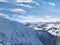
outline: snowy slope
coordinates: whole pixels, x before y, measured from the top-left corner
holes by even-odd
[[[42,24],[44,23],[39,24],[41,23],[31,24],[30,25],[26,24],[25,26],[29,27],[36,30],[44,30],[56,36],[59,36],[60,34],[60,22],[51,22],[49,23],[50,22],[46,23]]]
[[[43,44],[39,39],[35,31],[31,29],[26,27],[22,24],[14,21],[11,21],[7,19],[0,17],[0,45],[43,45]]]

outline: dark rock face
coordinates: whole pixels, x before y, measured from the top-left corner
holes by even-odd
[[[56,45],[56,37],[49,33],[45,31],[36,31],[39,38],[39,40],[40,40],[46,45]]]

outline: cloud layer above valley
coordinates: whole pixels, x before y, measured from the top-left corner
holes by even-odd
[[[59,23],[60,19],[60,18],[56,17],[47,16],[43,17],[35,16],[19,16],[19,18],[23,19],[18,21],[23,22],[28,22],[32,23],[37,22],[54,22],[58,21]]]

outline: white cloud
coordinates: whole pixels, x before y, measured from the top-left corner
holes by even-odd
[[[56,4],[52,2],[47,3],[52,6],[55,6]]]
[[[0,2],[7,2],[9,0],[0,0]]]
[[[18,3],[23,2],[33,2],[33,0],[0,0],[0,2],[20,2]]]
[[[8,9],[13,12],[23,13],[27,12],[25,10],[18,8],[20,9],[17,8],[13,8],[15,9]]]
[[[32,2],[34,0],[16,0],[16,2]]]
[[[60,18],[57,17],[50,17],[50,16],[46,16],[46,17],[40,17],[39,16],[37,17],[37,16],[19,16],[20,19],[18,19],[19,22],[30,22],[33,23],[33,22],[56,22],[56,21],[60,21]],[[20,19],[21,19],[21,20]]]
[[[13,12],[21,13],[25,13],[26,11],[26,10],[19,8],[12,8],[10,9],[0,8],[0,12],[2,10],[7,10]]]
[[[0,2],[7,2],[14,3],[12,2],[17,3],[25,2],[30,3],[37,3],[37,5],[39,5],[36,1],[32,0],[0,0]]]
[[[32,8],[32,6],[28,5],[24,5],[25,7]]]
[[[28,5],[22,4],[16,4],[16,5],[25,7],[32,8],[32,6],[31,6],[27,4]]]
[[[21,3],[23,2],[28,3],[34,3],[34,4],[39,6],[40,4],[37,2],[33,0],[0,0],[0,2],[7,2],[15,4],[19,6],[21,5],[22,6],[29,7],[27,8],[32,8],[32,6],[28,5],[22,5],[17,3]]]
[[[3,17],[8,18],[8,15],[6,14],[0,13],[0,16]]]

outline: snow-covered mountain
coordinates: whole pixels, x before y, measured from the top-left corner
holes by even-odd
[[[32,23],[27,23],[25,26],[29,27],[36,30],[44,30],[54,35],[58,35],[57,36],[60,34],[59,31],[60,33],[60,22],[49,22],[45,23],[36,23],[32,24],[34,23],[30,24]],[[55,34],[58,33],[59,33],[59,34]]]
[[[51,38],[52,43],[53,42],[53,44],[52,45],[55,45],[56,42],[56,45],[60,45],[60,22],[48,22],[48,23],[32,23],[32,24],[31,23],[27,23],[25,26],[27,26],[27,27],[34,29],[39,32],[39,31],[45,31],[57,37]],[[49,38],[50,36],[47,34],[48,36],[45,35],[45,36],[42,37],[45,37],[46,36],[46,37],[48,37],[48,39],[47,38],[45,38],[46,40],[45,43],[46,43],[46,41],[49,42],[49,43],[46,44],[46,45],[50,43],[51,44],[49,41],[51,40]],[[44,35],[43,34],[46,34],[45,32],[43,34],[40,32],[40,34]],[[47,41],[47,40],[49,40],[49,41]],[[55,40],[55,39],[57,39]],[[40,35],[41,36],[41,35]],[[55,41],[55,42],[54,42]]]
[[[56,37],[47,32],[48,31],[40,30],[40,31],[29,28],[18,22],[13,21],[0,17],[0,45],[56,45],[55,41],[56,43]]]

